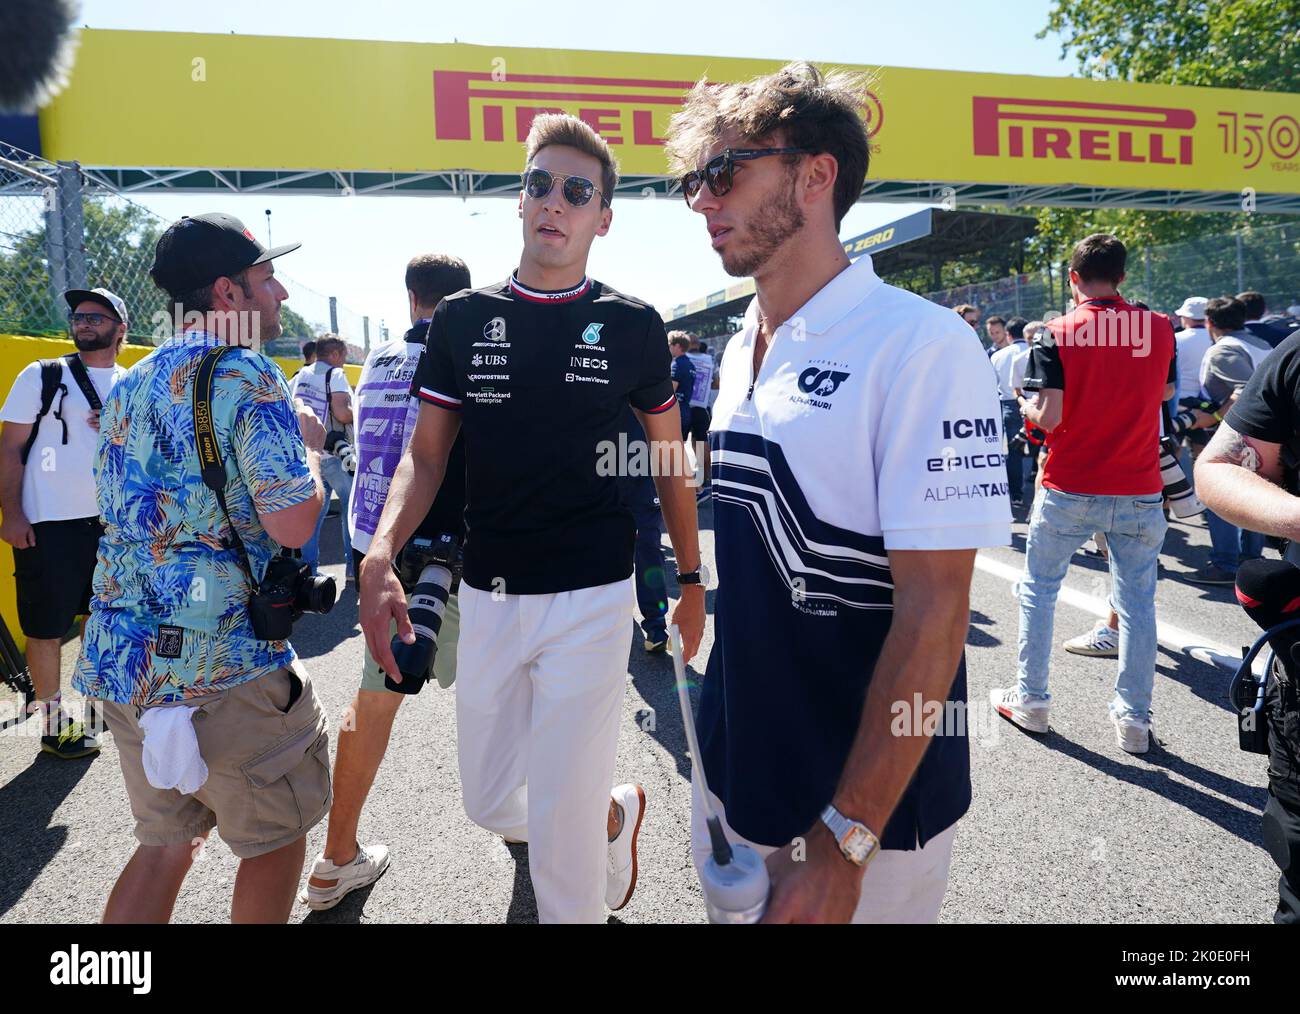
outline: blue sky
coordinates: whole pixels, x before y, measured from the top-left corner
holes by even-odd
[[[372,39],[739,56],[1062,76],[1073,73],[1074,63],[1060,61],[1058,38],[1035,39],[1051,6],[1049,0],[1004,0],[996,5],[940,0],[912,4],[824,1],[807,7],[816,13],[791,15],[795,5],[769,0],[732,0],[722,17],[711,17],[705,4],[621,5],[498,0],[489,3],[419,3],[414,0],[368,0],[363,4],[318,0],[223,0],[218,6],[195,0],[83,0],[83,23],[88,27]],[[402,272],[410,255],[432,250],[456,253],[468,262],[476,286],[504,278],[515,265],[521,230],[512,200],[401,197],[137,196],[133,198],[166,218],[218,209],[239,216],[264,241],[269,207],[275,242],[302,241],[303,248],[279,262],[281,272],[359,313],[384,318],[394,332],[406,327],[407,314]],[[673,306],[730,284],[708,245],[702,222],[681,201],[619,199],[610,236],[595,241],[590,274],[622,290],[653,302],[664,314]],[[858,204],[844,221],[843,236],[854,235],[909,213],[916,205]],[[290,301],[310,319],[320,319],[307,298]],[[565,12],[591,10],[590,23],[577,25]]]

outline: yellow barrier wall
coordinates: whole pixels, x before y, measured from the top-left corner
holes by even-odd
[[[6,397],[17,375],[29,364],[45,358],[55,358],[76,351],[73,343],[66,339],[39,338],[0,334],[0,399]],[[0,540],[0,613],[20,649],[25,649],[25,641],[18,623],[12,547]],[[149,346],[125,345],[117,361],[128,368],[153,351]],[[301,360],[275,356],[275,360],[288,377],[301,366]],[[354,389],[359,379],[361,367],[349,364],[343,367]]]

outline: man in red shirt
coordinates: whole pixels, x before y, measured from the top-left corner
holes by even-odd
[[[1157,641],[1154,603],[1158,556],[1166,530],[1158,455],[1161,402],[1173,395],[1175,376],[1173,327],[1167,317],[1129,305],[1117,291],[1125,276],[1126,248],[1115,236],[1094,233],[1075,246],[1070,263],[1070,279],[1077,309],[1050,322],[1031,352],[1022,389],[1038,393],[1023,411],[1026,419],[1051,433],[1043,475],[1043,489],[1031,518],[1024,575],[1019,585],[1020,611],[1018,685],[990,692],[993,706],[1000,714],[1030,732],[1047,733],[1050,704],[1048,681],[1055,601],[1073,554],[1095,531],[1104,533],[1109,544],[1114,602],[1120,621],[1119,673],[1110,709],[1120,747],[1131,753],[1145,753],[1149,744],[1151,702]]]

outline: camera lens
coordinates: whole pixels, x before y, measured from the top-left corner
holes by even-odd
[[[307,575],[299,584],[294,606],[297,611],[323,614],[329,612],[334,606],[337,596],[336,583],[332,577]]]

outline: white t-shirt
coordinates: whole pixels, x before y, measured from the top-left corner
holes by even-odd
[[[297,372],[291,382],[291,390],[293,397],[302,399],[329,432],[330,427],[326,402],[325,382],[328,371],[330,395],[346,393],[351,401],[353,393],[344,370],[340,367],[331,367],[324,362],[318,361]]]
[[[30,523],[97,517],[99,513],[93,469],[98,433],[87,421],[92,408],[65,363],[62,380],[68,394],[57,391],[49,412],[42,418],[23,474],[22,497],[23,511]],[[19,373],[0,412],[0,420],[9,423],[30,424],[35,421],[41,405],[40,361],[29,364]],[[127,372],[123,366],[86,369],[102,404],[113,386]],[[63,427],[56,413],[67,423],[67,444],[63,445]]]
[[[1178,371],[1176,396],[1180,398],[1198,396],[1201,392],[1201,365],[1205,354],[1213,344],[1206,328],[1186,328],[1175,335],[1177,348]]]
[[[1004,401],[1013,400],[1015,396],[1012,381],[1015,360],[1022,353],[1028,351],[1028,344],[1022,340],[1010,342],[992,354],[990,361],[994,369],[997,379],[999,399]],[[1023,381],[1023,370],[1020,377]]]

